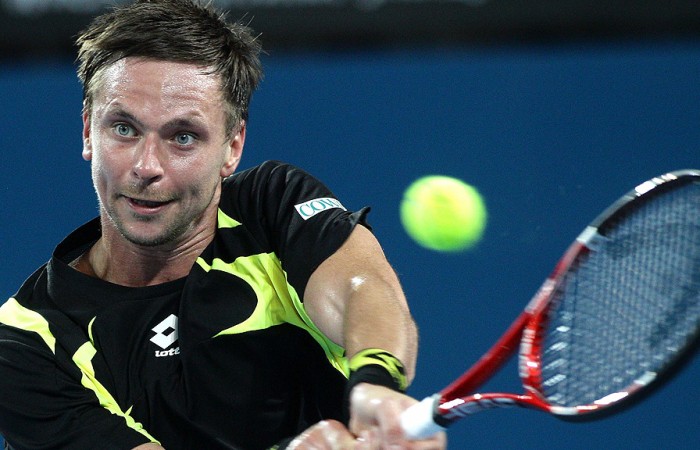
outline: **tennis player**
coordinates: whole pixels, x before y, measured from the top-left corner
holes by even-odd
[[[417,343],[416,330],[398,281],[366,223],[367,209],[349,212],[327,187],[303,170],[275,161],[235,173],[244,147],[250,97],[262,77],[259,42],[244,25],[226,22],[216,10],[189,0],[141,0],[96,18],[79,37],[79,77],[84,87],[83,156],[90,163],[100,216],[76,229],[58,245],[47,264],[37,270],[0,309],[0,430],[11,449],[258,449],[445,448],[445,435],[408,443],[401,435],[397,417],[416,401],[402,393],[413,377]]]

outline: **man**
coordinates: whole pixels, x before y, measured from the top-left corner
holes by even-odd
[[[398,423],[400,412],[416,401],[402,394],[414,373],[417,333],[398,280],[364,221],[367,211],[348,212],[325,186],[300,169],[272,161],[234,175],[244,147],[249,100],[262,75],[259,42],[241,24],[228,24],[210,7],[183,0],[142,0],[97,18],[79,38],[79,75],[84,88],[83,157],[90,162],[100,216],[76,230],[58,245],[50,261],[31,276],[0,309],[0,430],[11,448],[141,449],[376,448],[444,448],[444,434],[418,443],[404,440]]]

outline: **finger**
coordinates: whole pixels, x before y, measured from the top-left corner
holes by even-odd
[[[380,438],[380,434],[377,428],[373,428],[371,429],[366,429],[362,431],[356,440],[357,445],[355,446],[359,450],[378,450],[382,449],[382,442]]]
[[[405,445],[407,442],[404,436],[403,430],[400,424],[399,417],[403,409],[399,401],[392,399],[387,399],[378,407],[377,414],[377,419],[380,433],[383,440],[387,445]]]
[[[355,444],[354,436],[348,431],[342,423],[334,420],[326,420],[318,423],[306,430],[292,441],[287,448],[293,450],[342,450],[354,448]]]
[[[406,409],[407,403],[399,399],[392,399],[387,401],[378,409],[377,414],[379,425],[379,431],[385,445],[389,448],[397,448],[415,450],[442,450],[446,448],[446,434],[442,432],[423,440],[415,441],[407,440],[401,426],[399,417],[402,411]]]

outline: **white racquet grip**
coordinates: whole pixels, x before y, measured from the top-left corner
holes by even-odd
[[[441,431],[446,429],[434,422],[433,415],[435,404],[437,400],[434,396],[425,398],[419,403],[412,406],[403,412],[400,417],[400,423],[404,433],[405,437],[411,440],[418,440],[428,438]]]

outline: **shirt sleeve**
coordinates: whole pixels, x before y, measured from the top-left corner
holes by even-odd
[[[0,432],[4,437],[10,449],[81,449],[94,448],[120,450],[132,448],[150,441],[144,436],[127,426],[124,420],[101,407],[95,395],[59,367],[54,355],[35,333],[18,330],[6,325],[0,325],[0,406]]]
[[[256,237],[260,243],[278,256],[292,286],[302,295],[311,274],[322,262],[340,248],[358,223],[370,228],[365,218],[370,208],[364,208],[354,212],[345,207],[332,191],[316,178],[300,168],[284,163],[270,161],[238,174],[230,180],[225,188],[228,193],[222,195],[222,207],[229,208]]]

